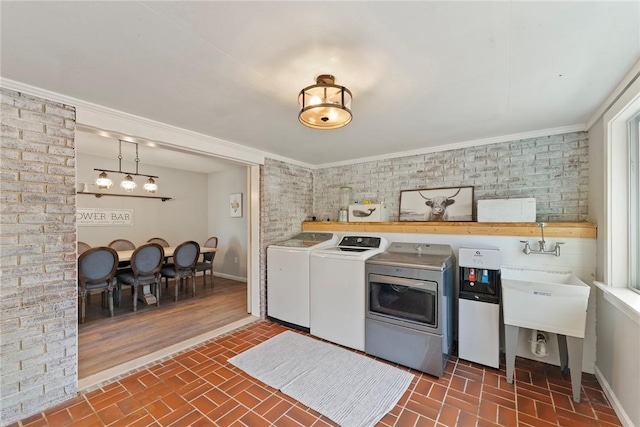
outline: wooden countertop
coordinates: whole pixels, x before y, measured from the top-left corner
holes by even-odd
[[[316,221],[314,222],[302,222],[302,231],[367,232],[404,233],[474,235],[490,235],[536,237],[540,237],[540,228],[538,223],[492,223],[470,222],[345,222]],[[544,237],[553,237],[588,238],[595,239],[597,234],[597,228],[596,224],[585,222],[551,222],[546,224],[544,231]]]

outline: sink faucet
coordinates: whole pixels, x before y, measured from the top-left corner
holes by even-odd
[[[556,242],[554,248],[548,251],[546,247],[546,242],[544,238],[544,228],[547,224],[542,221],[539,225],[541,232],[541,240],[538,241],[539,246],[537,250],[532,250],[528,241],[519,241],[525,245],[523,251],[526,255],[533,254],[547,254],[554,255],[559,258],[560,254],[560,245],[565,243],[563,242]]]
[[[539,223],[541,234],[541,239],[539,242],[539,250],[542,252],[546,251],[546,243],[544,239],[544,228],[546,225],[546,223],[542,222],[540,223]]]

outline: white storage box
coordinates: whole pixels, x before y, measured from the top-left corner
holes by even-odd
[[[348,220],[350,222],[385,222],[389,220],[389,214],[387,205],[377,204],[358,204],[356,205],[349,205]]]
[[[478,200],[477,205],[477,222],[536,222],[536,198],[519,198],[517,199],[506,199]]]

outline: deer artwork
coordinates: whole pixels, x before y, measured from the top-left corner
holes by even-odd
[[[451,196],[437,196],[432,198],[428,198],[424,196],[421,192],[418,192],[422,198],[426,200],[425,204],[431,208],[430,212],[427,215],[426,221],[448,221],[448,215],[447,208],[455,202],[454,198],[460,193],[461,189],[460,187],[457,192]]]

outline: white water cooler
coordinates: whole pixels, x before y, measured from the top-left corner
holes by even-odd
[[[499,369],[500,337],[500,254],[498,249],[485,249],[459,248],[459,273],[460,279],[458,315],[458,358]]]

